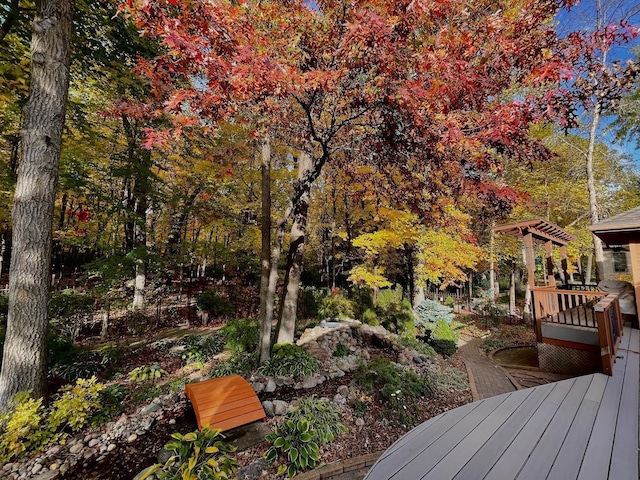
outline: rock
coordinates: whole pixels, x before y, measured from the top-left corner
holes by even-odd
[[[45,472],[32,479],[33,480],[52,480],[58,477],[61,473],[61,472],[57,470],[51,471]]]
[[[110,443],[108,447],[107,448],[107,452],[110,452],[116,449],[117,447],[117,445],[113,443],[111,445]]]
[[[269,379],[265,388],[265,391],[269,393],[273,392],[276,390],[277,386],[274,380],[273,379]]]
[[[58,454],[61,450],[61,446],[57,445],[54,445],[46,451],[46,455],[49,456],[54,456]]]
[[[163,464],[164,464],[173,456],[173,452],[169,450],[162,448],[158,454],[157,459],[158,463]]]
[[[136,433],[132,433],[134,434],[129,435],[126,440],[128,444],[129,443],[133,443],[138,437]]]
[[[340,394],[339,393],[334,396],[333,401],[336,404],[342,406],[340,405],[345,405],[347,402],[346,398]]]
[[[52,464],[51,464],[49,468],[51,470],[58,470],[60,468],[60,464],[56,462]]]
[[[312,377],[305,377],[302,382],[302,388],[307,389],[313,388],[319,384],[318,379],[314,376],[310,376]]]
[[[252,382],[251,385],[253,389],[256,393],[261,393],[265,388],[265,384],[261,382]]]
[[[160,404],[154,402],[146,406],[140,411],[140,415],[146,416],[161,409],[161,405],[158,405]]]
[[[43,467],[42,464],[38,463],[35,463],[32,468],[31,470],[31,474],[34,475],[41,471]]]
[[[83,454],[83,458],[86,460],[89,459],[95,455],[96,455],[97,451],[98,450],[91,448],[89,448],[85,450]]]
[[[286,414],[287,410],[287,402],[280,400],[274,400],[273,402],[275,415],[282,415]]]
[[[176,424],[176,420],[173,418],[171,419],[170,419],[168,423],[171,425],[175,425]]]
[[[96,446],[101,442],[97,439],[95,438],[90,440],[88,446],[91,448]]]
[[[236,473],[238,480],[256,480],[262,477],[263,473],[267,471],[269,467],[268,463],[262,458],[240,469]]]
[[[74,444],[70,447],[69,452],[72,454],[76,454],[82,451],[82,450],[84,446],[81,442],[79,442]]]
[[[356,426],[361,427],[365,425],[364,419],[360,418],[356,418],[355,423]]]
[[[345,385],[342,385],[338,387],[337,392],[341,395],[346,398],[349,396],[349,387]]]
[[[261,403],[263,407],[267,416],[272,418],[275,414],[274,407],[274,405],[272,401],[265,401]]]

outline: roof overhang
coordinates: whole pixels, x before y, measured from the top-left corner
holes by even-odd
[[[530,233],[535,243],[540,243],[552,242],[554,245],[563,246],[574,239],[575,237],[560,227],[543,219],[536,219],[527,221],[497,226],[494,229],[495,232],[503,233],[520,238]]]

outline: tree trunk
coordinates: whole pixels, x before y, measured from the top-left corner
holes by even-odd
[[[592,254],[588,254],[587,258],[587,262],[585,278],[586,283],[591,283],[592,274],[593,260],[593,256]]]
[[[10,401],[17,392],[31,389],[34,397],[43,396],[46,359],[47,303],[50,269],[53,215],[66,102],[68,97],[72,14],[72,3],[68,0],[40,0],[33,24],[31,51],[31,80],[29,100],[25,108],[25,119],[22,134],[22,148],[12,214],[13,224],[13,235],[9,285],[9,310],[0,384],[0,411],[6,411]]]
[[[299,160],[298,171],[298,179],[303,189],[298,195],[298,199],[293,206],[293,218],[290,236],[289,256],[292,260],[289,272],[282,315],[281,326],[279,330],[277,343],[293,343],[294,338],[298,296],[303,259],[305,235],[310,195],[311,183],[307,181],[306,185],[302,185],[302,181],[313,171],[313,163],[311,158],[307,153],[302,153]]]
[[[262,142],[261,149],[261,175],[262,185],[261,198],[262,202],[261,221],[261,272],[260,295],[260,324],[259,351],[260,364],[266,361],[270,358],[272,317],[268,319],[267,312],[267,307],[269,291],[271,264],[270,265],[271,255],[270,249],[271,247],[271,150],[269,137],[266,135]],[[273,299],[270,306],[273,310]]]
[[[495,234],[494,230],[495,226],[495,220],[492,220],[489,235],[489,258],[490,262],[489,271],[489,297],[493,303],[497,296],[495,285],[496,280],[495,273]]]
[[[513,262],[511,268],[510,275],[509,298],[509,313],[512,317],[516,314],[515,310],[516,298],[516,264],[517,263]]]
[[[587,179],[587,185],[589,197],[589,212],[592,225],[599,221],[598,206],[596,192],[594,169],[594,155],[596,138],[601,112],[601,104],[597,101],[593,109],[593,116],[589,133],[589,142],[586,161]],[[604,266],[604,253],[603,244],[599,237],[592,233],[596,265],[596,282],[603,280]]]

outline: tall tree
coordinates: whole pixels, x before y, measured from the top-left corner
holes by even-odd
[[[593,0],[592,18],[584,31],[571,33],[567,36],[568,46],[567,52],[573,63],[575,80],[571,86],[574,98],[587,115],[588,144],[584,154],[589,202],[589,212],[592,225],[601,219],[600,207],[597,194],[594,163],[596,145],[603,116],[615,112],[624,93],[631,89],[640,71],[640,66],[630,60],[624,65],[614,57],[615,48],[627,44],[640,33],[640,28],[629,23],[640,13],[640,7],[634,4],[627,8],[620,2],[607,0]],[[595,254],[597,281],[603,280],[604,264],[603,244],[599,237],[592,235]]]
[[[45,341],[47,326],[47,299],[50,276],[50,255],[53,212],[63,129],[68,95],[72,17],[72,0],[41,0],[37,6],[31,45],[31,81],[22,134],[22,144],[13,212],[13,250],[10,269],[8,322],[0,381],[0,410],[5,410],[12,397],[19,391],[32,389],[35,396],[44,394],[45,364]]]
[[[528,136],[528,124],[553,111],[555,96],[544,89],[559,80],[563,67],[556,52],[558,42],[548,21],[563,2],[476,2],[471,8],[466,1],[420,2],[364,0],[353,2],[330,0],[317,2],[317,10],[300,1],[236,2],[176,1],[134,2],[128,3],[140,29],[163,42],[164,54],[138,68],[152,80],[155,103],[176,116],[175,130],[150,132],[149,145],[159,144],[184,130],[187,112],[210,126],[241,111],[250,111],[269,126],[271,136],[285,142],[298,151],[298,176],[286,213],[296,216],[292,232],[295,239],[289,244],[289,272],[280,340],[291,341],[296,317],[296,294],[305,236],[307,198],[324,165],[348,152],[349,161],[374,166],[389,176],[385,184],[399,196],[412,197],[411,207],[436,223],[446,202],[438,202],[443,197],[459,198],[477,191],[506,154],[525,161],[545,155],[545,150]],[[519,86],[524,94],[511,94]]]

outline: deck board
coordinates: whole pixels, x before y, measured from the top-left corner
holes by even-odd
[[[383,454],[367,475],[366,480],[410,479],[439,480],[557,480],[635,480],[639,478],[638,446],[640,442],[639,407],[640,383],[640,331],[625,327],[612,377],[599,374],[592,374],[551,384],[489,398],[448,412],[425,423],[400,439]]]
[[[527,460],[529,455],[554,417],[558,409],[571,389],[576,380],[571,379],[553,384],[553,390],[539,407],[531,418],[504,452],[498,459],[486,477],[495,480],[513,480]]]
[[[533,390],[525,400],[521,402],[517,409],[478,450],[462,469],[455,477],[456,480],[476,480],[478,477],[486,475],[492,468],[497,460],[504,452],[533,415],[546,398],[553,390],[554,384],[549,384],[537,389]]]

